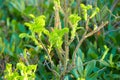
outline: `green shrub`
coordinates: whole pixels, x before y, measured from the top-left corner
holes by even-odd
[[[38,65],[30,65],[26,66],[24,63],[20,62],[21,63],[17,63],[16,67],[13,71],[12,64],[7,63],[6,66],[6,68],[4,72],[5,76],[3,77],[8,80],[34,80],[35,78],[35,73],[37,66]]]

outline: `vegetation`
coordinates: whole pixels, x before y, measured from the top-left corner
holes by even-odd
[[[119,29],[120,23],[120,0],[109,0],[109,2],[106,0],[10,0],[0,0],[0,10],[1,8],[0,17],[0,79],[11,80],[119,80],[120,78],[120,54],[119,56],[120,50],[120,27]]]

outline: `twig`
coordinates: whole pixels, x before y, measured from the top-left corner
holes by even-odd
[[[49,56],[50,53],[45,46],[41,40],[40,38],[39,41],[46,52],[50,61],[51,65],[54,66],[53,62],[50,55]]]
[[[84,33],[82,38],[79,42],[74,52],[73,53],[74,57],[73,64],[74,66],[75,62],[76,54],[83,41],[87,38],[91,36],[95,33],[99,31],[101,29],[107,24],[108,24],[108,20],[107,22],[103,23],[96,29],[91,32],[90,32],[87,34],[86,35],[87,31]]]
[[[46,60],[45,59],[45,63],[48,69],[53,72],[53,74],[60,77],[59,72],[58,74],[55,70],[51,69]]]
[[[54,2],[55,14],[54,23],[55,21],[54,26],[55,27],[57,27],[55,28],[61,29],[61,24],[60,20],[59,11],[60,7],[57,2]]]
[[[93,31],[88,33],[85,37],[86,38],[91,36],[95,33],[99,31],[101,29],[107,24],[108,24],[108,21],[106,21],[106,22],[101,24],[98,28]]]
[[[109,24],[110,26],[112,22],[110,21],[112,21],[111,18],[113,14],[112,13],[115,7],[118,2],[119,1],[120,1],[120,0],[115,0],[114,1],[114,2],[110,10],[111,16],[110,14],[109,21],[110,23]]]
[[[73,42],[74,38],[73,38],[69,40],[68,45],[69,45]]]
[[[105,67],[103,67],[103,68],[97,71],[97,73],[101,72],[103,70],[107,68]]]
[[[62,63],[63,65],[64,63],[64,56],[63,58],[62,53],[59,49],[55,48],[55,49],[57,53],[58,57]]]
[[[86,30],[78,44],[73,53],[74,58],[72,64],[75,65],[76,54],[83,41],[85,40],[85,36],[87,33],[88,29],[89,17],[86,22],[85,29],[86,27]]]
[[[78,44],[73,53],[74,58],[72,64],[75,65],[76,54],[83,41],[85,40],[85,35],[87,34],[87,30],[83,35],[81,39]]]
[[[50,18],[50,20],[48,26],[49,28],[51,25],[52,21],[54,17],[54,14],[52,14]]]
[[[117,29],[108,31],[105,33],[103,34],[105,35],[110,34],[108,33],[119,31],[120,29],[120,28]]]
[[[117,22],[117,23],[112,26],[114,27],[119,26],[120,25],[120,21]]]
[[[112,13],[116,5],[120,0],[114,0],[114,2],[110,10],[111,10]]]
[[[79,42],[79,38],[77,33],[76,32],[76,37],[78,42]]]
[[[80,6],[81,0],[76,0],[77,4],[78,2],[77,7],[78,11],[78,15],[80,15]]]
[[[65,75],[66,71],[67,71],[67,67],[69,58],[69,52],[68,39],[68,34],[65,34],[65,55],[64,60],[65,58],[64,65],[64,70],[61,74],[61,76]],[[64,0],[64,13],[65,11],[64,17],[65,15],[64,19],[65,25],[63,26],[68,27],[68,2],[69,4],[68,0]]]

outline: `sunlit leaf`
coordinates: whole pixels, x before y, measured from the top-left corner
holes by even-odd
[[[65,33],[68,33],[69,29],[68,28],[64,28],[60,30],[58,29],[54,29],[54,31],[50,33],[49,37],[49,41],[52,46],[59,48],[61,48],[63,41],[62,39]]]
[[[30,37],[27,33],[22,33],[18,36],[21,38]]]
[[[78,22],[82,19],[76,14],[71,14],[69,17],[69,19],[73,26],[72,25],[71,38],[74,38],[75,36],[76,30],[78,29],[77,26]]]
[[[104,46],[105,50],[101,59],[101,60],[105,60],[104,59],[106,56],[109,50],[109,49],[106,45]]]
[[[73,25],[77,26],[78,21],[82,20],[81,19],[78,15],[79,14],[71,14],[69,17],[69,19]]]
[[[97,6],[94,11],[93,9],[92,15],[89,17],[92,18],[99,12],[99,8]]]

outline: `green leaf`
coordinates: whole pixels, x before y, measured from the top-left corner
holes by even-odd
[[[7,63],[6,66],[6,68],[4,72],[5,74],[5,79],[10,80],[25,80],[23,79],[28,80],[28,78],[31,80],[32,79],[33,80],[35,77],[35,73],[37,66],[38,65],[30,65],[26,66],[24,63],[20,62],[21,63],[17,63],[16,68],[13,72],[12,69],[12,64]]]
[[[88,5],[86,6],[87,10],[92,9],[92,5]]]
[[[20,70],[21,75],[24,76],[26,72],[26,66],[21,62],[16,64],[18,65],[16,66],[18,70]]]
[[[46,17],[44,15],[40,15],[42,16],[39,16],[34,19],[35,25],[37,25],[37,28],[39,26],[40,27],[44,27],[45,25],[45,21]]]
[[[111,77],[112,75],[113,79],[120,79],[120,75],[118,74],[112,74]]]
[[[30,15],[33,17],[33,21],[28,23],[29,22],[25,23],[26,27],[27,25],[31,31],[31,35],[29,36],[26,34],[25,33],[20,35],[20,37],[30,37],[35,43],[35,44],[39,46],[39,42],[37,40],[35,36],[36,36],[35,33],[37,33],[39,39],[40,38],[41,38],[42,33],[43,33],[48,36],[49,36],[50,33],[49,32],[46,28],[45,30],[45,21],[46,17],[43,15],[36,17],[33,16],[35,15]]]
[[[69,19],[73,26],[71,32],[71,39],[75,37],[76,30],[78,29],[77,26],[78,22],[82,19],[77,15],[79,14],[71,14],[69,17]]]
[[[36,17],[32,14],[29,14],[30,17],[34,19]]]
[[[69,32],[69,29],[67,28],[65,28],[60,30],[58,29],[54,29],[54,31],[50,33],[49,37],[49,41],[52,46],[54,47],[61,48],[61,46],[63,42],[62,37],[63,39],[64,34]]]
[[[64,80],[73,80],[70,75],[66,75],[64,78]]]
[[[77,23],[82,19],[77,15],[79,14],[71,14],[69,17],[69,19],[73,25],[77,26]]]
[[[83,9],[87,9],[85,5],[84,4],[80,4],[80,7]]]
[[[81,59],[80,56],[77,56],[76,63],[76,67],[78,68],[76,68],[81,76],[83,76],[83,64]]]
[[[84,4],[80,4],[80,6],[82,10],[83,17],[86,21],[87,19],[87,8]]]
[[[60,4],[60,0],[54,0],[54,2],[58,4],[59,6]]]
[[[79,77],[81,78],[77,78],[77,80],[87,80],[83,77]]]
[[[83,75],[83,64],[82,59],[84,59],[84,55],[80,48],[79,48],[77,53],[76,62],[76,69],[78,70],[79,74],[79,75],[83,77],[84,73]]]
[[[97,80],[98,73],[96,72],[91,74],[90,73],[90,77],[89,75],[86,80]]]
[[[50,32],[46,29],[45,28],[45,21],[46,17],[44,15],[40,15],[42,16],[39,16],[35,18],[34,18],[33,22],[27,23],[25,23],[26,27],[27,25],[31,31],[31,32],[35,32],[41,34],[43,32],[48,35],[49,33]]]
[[[25,1],[19,0],[13,0],[9,3],[13,4],[11,5],[20,12],[23,12],[25,9]]]
[[[93,9],[92,15],[89,17],[92,18],[99,12],[99,8],[97,6],[94,11]]]
[[[109,66],[108,67],[110,66],[109,63],[103,60],[99,60],[101,61],[99,62],[105,66]]]
[[[36,71],[37,65],[29,65],[27,66],[27,70],[28,72],[26,73],[31,74],[34,73]],[[31,72],[30,71],[31,71]],[[30,73],[29,73],[30,72]]]
[[[113,54],[111,54],[109,58],[109,63],[111,67],[114,67],[113,56]]]
[[[24,25],[20,23],[18,23],[18,27],[21,33],[22,32],[26,32],[26,29]]]
[[[98,56],[94,50],[95,49],[89,48],[87,53],[89,58],[97,59],[98,57]]]
[[[8,72],[9,75],[12,71],[12,64],[7,63],[6,65],[6,69],[5,72]]]
[[[18,36],[21,38],[30,37],[29,35],[25,33],[22,33]]]
[[[82,61],[84,58],[84,54],[80,48],[79,48],[77,52],[77,57],[78,55],[81,59]]]
[[[120,70],[120,62],[116,62],[115,65],[116,63],[116,69]]]
[[[74,75],[75,78],[79,78],[79,75],[76,69],[74,69],[70,72]]]
[[[86,77],[92,72],[95,67],[96,63],[96,61],[90,61],[85,68],[85,73]]]
[[[32,24],[27,22],[25,23],[24,24],[30,28],[31,28],[32,28]],[[30,30],[31,30],[32,29],[30,29]]]
[[[104,59],[107,54],[109,50],[109,49],[105,44],[104,46],[105,50],[101,59],[101,60],[105,60]]]

